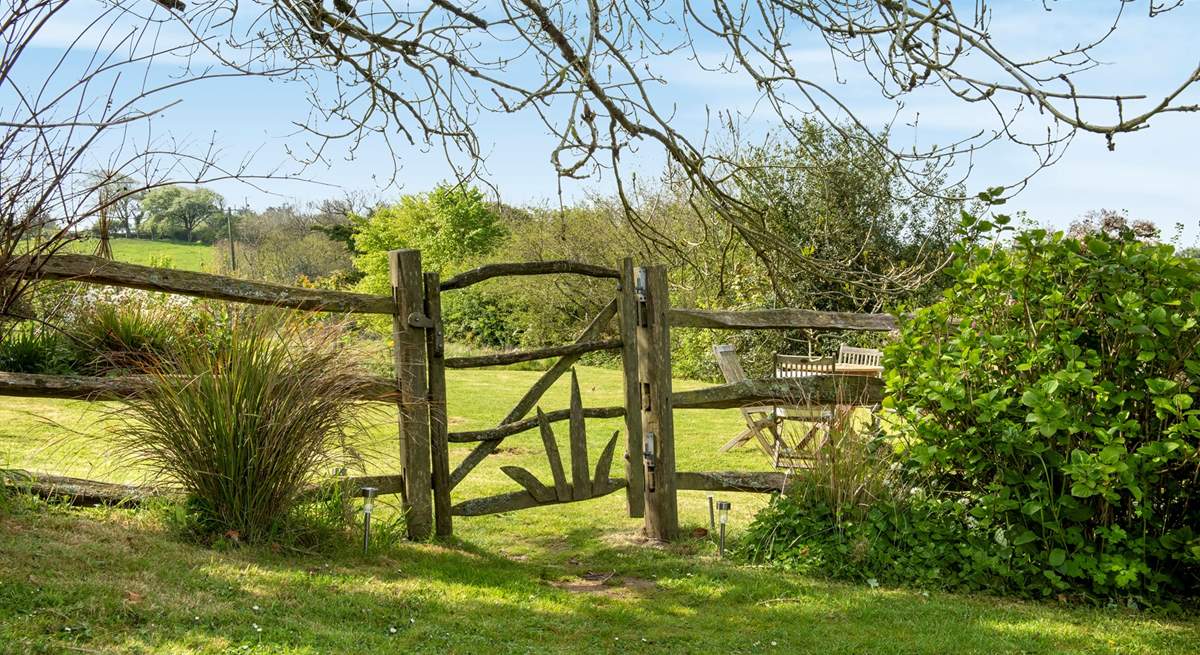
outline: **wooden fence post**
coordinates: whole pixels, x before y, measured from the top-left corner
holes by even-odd
[[[439,538],[452,536],[452,521],[449,476],[448,428],[444,341],[440,299],[440,281],[438,273],[424,273],[426,315],[433,322],[433,327],[426,330],[426,346],[429,371],[429,401],[433,500],[435,524],[435,533]]]
[[[621,269],[619,318],[620,334],[622,341],[622,360],[624,377],[626,443],[625,472],[628,483],[626,490],[628,514],[632,519],[644,517],[644,464],[642,460],[643,439],[642,435],[641,398],[639,375],[637,335],[638,319],[638,297],[635,287],[634,270],[631,258],[625,258]]]
[[[635,290],[638,296],[637,350],[639,363],[640,399],[643,444],[642,449],[645,479],[645,532],[648,537],[662,541],[670,541],[676,537],[678,530],[673,422],[670,342],[668,318],[669,298],[666,268],[662,265],[636,269]]]
[[[391,286],[394,306],[393,317],[394,367],[399,396],[398,406],[401,453],[404,481],[403,507],[406,515],[408,537],[414,541],[429,538],[432,522],[430,433],[427,377],[425,328],[431,327],[425,308],[420,252],[416,250],[393,250],[388,253]]]

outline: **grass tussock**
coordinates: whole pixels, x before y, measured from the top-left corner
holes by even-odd
[[[119,448],[138,463],[146,466],[165,481],[181,486],[189,496],[189,507],[203,530],[251,542],[276,538],[301,494],[320,474],[343,462],[345,434],[357,424],[358,396],[364,383],[355,361],[343,355],[338,330],[297,323],[278,311],[233,315],[225,324],[223,338],[183,346],[155,367],[152,386],[144,393],[127,401],[120,412]]]

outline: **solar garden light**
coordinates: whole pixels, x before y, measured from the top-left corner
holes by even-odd
[[[715,531],[716,527],[715,518],[714,503],[714,499],[713,494],[708,494],[707,496],[709,513],[710,517],[710,532]]]
[[[370,536],[370,525],[373,508],[373,501],[375,494],[379,490],[375,487],[368,486],[360,488],[364,498],[363,507],[363,551],[365,555],[368,551]]]
[[[719,514],[720,532],[720,543],[719,547],[720,557],[723,558],[725,553],[726,530],[726,526],[728,522],[728,514],[732,504],[728,501],[717,501],[716,506]]]

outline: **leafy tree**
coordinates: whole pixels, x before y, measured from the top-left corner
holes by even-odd
[[[141,203],[146,218],[145,222],[152,237],[179,239],[193,242],[197,229],[203,226],[216,230],[224,226],[224,215],[221,208],[224,200],[220,195],[208,189],[201,187],[190,189],[180,186],[168,186],[155,189],[146,193]],[[208,234],[205,240],[210,240],[212,235]]]
[[[354,237],[356,251],[363,253],[355,258],[355,266],[366,275],[361,283],[365,290],[382,293],[389,287],[387,252],[394,249],[411,248],[421,250],[424,269],[448,272],[462,268],[468,260],[493,253],[509,233],[485,202],[482,193],[476,189],[441,184],[430,193],[404,196],[395,204],[378,208],[364,221],[360,221]]]

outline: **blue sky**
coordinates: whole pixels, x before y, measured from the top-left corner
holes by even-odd
[[[1200,198],[1195,189],[1200,178],[1200,113],[1161,116],[1144,132],[1118,137],[1116,151],[1109,152],[1102,136],[1079,135],[1057,166],[1041,172],[1008,206],[1044,223],[1061,227],[1091,208],[1127,209],[1133,217],[1153,219],[1169,234],[1176,223],[1184,224],[1184,244],[1200,240]],[[253,151],[258,168],[289,162],[284,146],[299,143],[290,122],[307,116],[304,86],[257,79],[233,79],[180,87],[170,98],[182,101],[153,124],[157,135],[203,143],[213,136],[233,160]],[[1159,97],[1200,62],[1200,6],[1185,6],[1150,21],[1144,1],[1129,5],[1121,27],[1099,52],[1099,58],[1111,63],[1080,78],[1090,92],[1141,93]],[[212,185],[233,203],[261,207],[289,200],[304,201],[337,195],[343,190],[367,190],[384,197],[427,189],[451,174],[436,149],[402,148],[395,151],[400,169],[400,183],[384,188],[393,168],[392,153],[378,139],[363,146],[353,157],[338,145],[329,151],[328,165],[311,166],[304,174],[319,183],[267,182],[266,192],[232,182]],[[552,203],[560,188],[547,159],[553,142],[534,115],[483,116],[477,127],[486,155],[486,174],[509,203]],[[1041,0],[994,2],[993,37],[1012,51],[1044,54],[1048,48],[1068,47],[1104,32],[1117,6],[1117,0],[1061,0],[1045,12]],[[759,95],[742,77],[704,73],[688,62],[677,60],[660,64],[669,84],[656,91],[658,99],[678,107],[673,125],[694,136],[704,129],[706,110],[740,110],[753,130],[771,129],[770,117],[754,108]],[[981,106],[964,104],[935,89],[909,97],[893,131],[895,145],[941,143],[976,129],[995,127],[995,118]],[[828,53],[808,34],[798,33],[794,41],[798,58],[814,80],[825,82],[864,120],[879,127],[897,111],[860,72],[842,62],[843,83],[834,79]],[[973,191],[1024,177],[1033,163],[1026,151],[1010,144],[988,148],[977,157],[966,185]],[[25,70],[27,80],[61,53],[64,42],[98,5],[77,0],[71,11],[63,13],[47,28]],[[589,192],[610,193],[613,180],[600,176],[586,181],[562,181],[564,196],[575,199]],[[649,145],[640,149],[636,166],[650,174],[661,166],[662,154]],[[1192,89],[1186,99],[1200,104],[1200,92]]]

